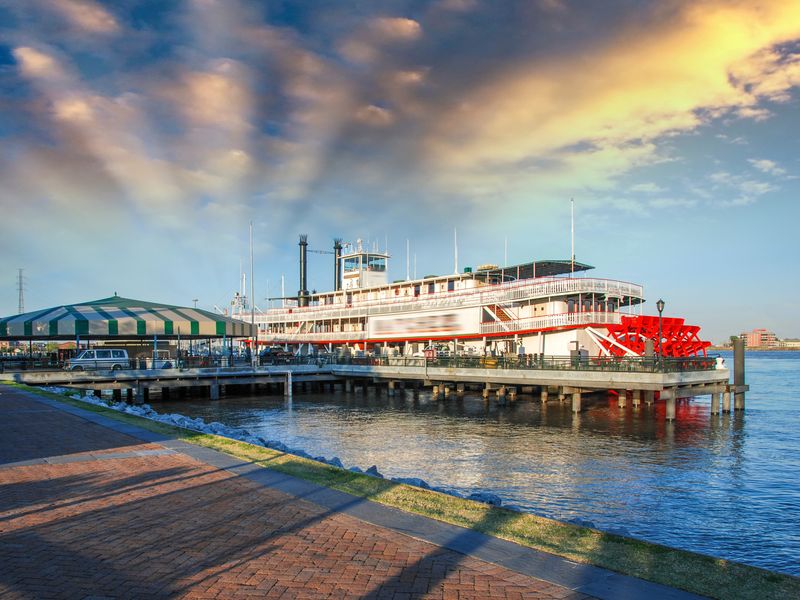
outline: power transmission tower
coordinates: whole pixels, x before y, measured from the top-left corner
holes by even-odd
[[[24,286],[23,269],[19,267],[18,272],[18,314],[24,313]]]

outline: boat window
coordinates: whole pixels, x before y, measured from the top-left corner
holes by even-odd
[[[414,288],[414,296],[417,297],[420,295],[421,287],[420,285],[415,285]]]
[[[447,285],[447,291],[454,291],[455,287],[455,281],[453,280],[448,280]]]
[[[384,256],[367,255],[367,270],[373,271],[382,272],[386,270],[386,261]]]
[[[349,257],[344,259],[344,271],[359,271],[359,257]]]
[[[428,286],[428,294],[434,294],[435,292],[435,284],[433,283],[429,283]]]

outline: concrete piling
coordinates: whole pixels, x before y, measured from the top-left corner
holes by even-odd
[[[391,380],[387,382],[387,395],[391,397],[395,395],[395,381]]]
[[[725,391],[722,396],[723,402],[723,407],[722,409],[723,413],[731,413],[731,395],[729,391]]]
[[[636,390],[633,394],[633,408],[639,408],[645,397],[645,390]]]
[[[209,387],[209,398],[212,400],[219,400],[220,394],[220,388],[219,384],[211,384]]]
[[[714,392],[711,396],[711,415],[718,415],[720,412],[720,392]]]
[[[540,396],[540,400],[542,404],[546,404],[548,400],[548,391],[547,387],[542,387],[541,389]]]
[[[621,408],[625,408],[627,404],[627,390],[618,390],[618,407]]]
[[[666,400],[666,417],[667,421],[674,421],[676,414],[676,400],[671,394]]]
[[[456,394],[459,398],[464,396],[465,390],[465,385],[462,383],[460,383],[456,385]]]
[[[572,398],[572,412],[577,413],[581,412],[581,392],[576,391],[571,394]]]

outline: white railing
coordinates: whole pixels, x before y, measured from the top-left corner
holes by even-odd
[[[307,333],[283,333],[269,332],[265,334],[263,332],[259,334],[259,340],[264,340],[268,342],[311,342],[340,341],[360,341],[366,339],[366,332],[341,332]]]
[[[572,294],[589,294],[594,293],[639,298],[643,298],[643,289],[640,285],[614,280],[579,278],[558,278],[532,282],[530,280],[487,286],[482,289],[438,293],[431,298],[423,297],[395,297],[362,302],[347,307],[331,308],[320,306],[286,309],[274,309],[256,316],[257,323],[267,323],[360,317],[453,307],[467,307]]]
[[[594,324],[617,324],[621,322],[621,313],[601,312],[584,312],[582,313],[567,313],[517,320],[480,324],[480,334],[491,334],[531,330],[548,329],[562,327],[578,326]]]

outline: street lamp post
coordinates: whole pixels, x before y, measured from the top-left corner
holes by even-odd
[[[663,319],[662,315],[665,305],[664,299],[659,299],[656,304],[657,309],[659,314],[659,337],[658,344],[659,362],[660,370],[663,370],[663,347],[662,343],[663,337],[663,324],[662,326]]]

